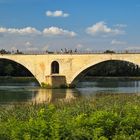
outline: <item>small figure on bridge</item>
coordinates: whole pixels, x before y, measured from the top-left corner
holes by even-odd
[[[61,49],[61,53],[63,53],[63,49]]]
[[[77,53],[77,47],[74,52]]]

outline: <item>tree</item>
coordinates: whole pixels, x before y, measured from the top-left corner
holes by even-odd
[[[8,77],[9,76],[13,73],[14,69],[12,65],[11,64],[7,64],[9,65],[5,66],[5,73]]]
[[[111,50],[107,50],[103,53],[115,53],[115,51]]]
[[[6,49],[1,49],[0,52],[0,54],[10,54],[10,52],[5,50]]]

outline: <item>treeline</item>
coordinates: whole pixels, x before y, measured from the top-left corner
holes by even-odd
[[[12,51],[6,51],[5,49],[1,49],[0,52],[0,54],[24,54],[22,52],[17,49],[18,50]]]
[[[4,60],[6,59],[0,61],[0,76],[11,76],[20,77],[29,76],[29,77],[33,75],[26,69],[26,68],[19,64],[15,62],[8,60]]]
[[[113,76],[111,77],[116,76],[140,76],[140,68],[139,66],[132,63],[131,63],[124,61],[117,61],[113,60],[111,61],[103,62],[99,64],[98,64],[93,67],[88,71],[87,76],[111,76],[109,77]]]

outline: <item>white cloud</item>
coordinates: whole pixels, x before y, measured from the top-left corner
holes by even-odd
[[[62,10],[58,10],[56,11],[46,11],[46,16],[51,17],[68,17],[70,15],[68,13],[64,13]]]
[[[128,44],[126,42],[117,40],[116,41],[115,39],[111,41],[111,45],[123,45]]]
[[[39,33],[41,32],[36,29],[32,27],[20,28],[22,29],[14,28],[8,28],[0,27],[0,33],[4,33],[15,34],[25,35],[30,34],[41,34]]]
[[[65,30],[61,28],[56,27],[52,27],[43,29],[43,31],[40,31],[35,28],[31,27],[21,28],[22,29],[14,28],[6,28],[0,27],[0,34],[1,36],[5,34],[9,34],[9,35],[13,34],[18,35],[42,35],[55,36],[59,35],[64,36],[72,37],[76,36],[76,33],[72,31]],[[28,45],[30,44],[25,44]]]
[[[115,29],[108,27],[105,22],[99,22],[97,23],[92,26],[87,28],[86,31],[87,33],[94,36],[98,35],[102,36],[117,35],[124,34],[125,32],[125,31],[115,28]]]
[[[72,31],[65,30],[61,28],[55,27],[48,27],[50,28],[45,28],[43,31],[44,36],[45,35],[54,36],[60,35],[72,37],[76,36],[76,33]]]
[[[34,46],[31,42],[27,41],[28,42],[25,42],[24,46],[26,47],[25,50],[28,51],[37,51],[38,49],[39,48],[35,47]]]

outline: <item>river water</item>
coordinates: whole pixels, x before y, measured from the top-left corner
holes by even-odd
[[[98,78],[93,79],[89,81],[91,82],[86,81],[80,82],[79,83],[76,89],[43,89],[39,87],[35,81],[29,81],[31,80],[25,82],[18,80],[18,82],[11,82],[11,79],[8,83],[8,80],[5,82],[0,81],[0,105],[5,104],[22,103],[26,103],[30,102],[37,103],[50,102],[54,102],[60,100],[69,100],[82,97],[89,96],[94,96],[98,94],[108,94],[122,93],[129,94],[133,93],[138,94],[140,93],[140,80],[130,79],[132,80],[127,79],[127,80],[108,78],[107,79],[103,78],[98,79]]]

